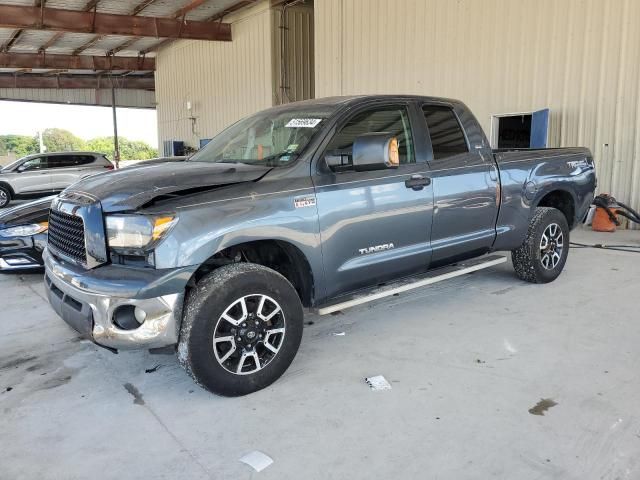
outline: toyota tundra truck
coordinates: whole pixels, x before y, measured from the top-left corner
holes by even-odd
[[[48,244],[44,254],[46,291],[52,307],[63,320],[97,344],[112,350],[175,348],[179,362],[200,386],[222,396],[239,396],[262,389],[278,379],[292,362],[302,340],[304,311],[331,312],[400,291],[506,260],[492,252],[510,251],[516,275],[525,282],[546,283],[557,279],[568,259],[570,230],[582,221],[594,197],[596,178],[592,154],[584,148],[492,150],[476,118],[461,101],[419,96],[356,96],[318,99],[271,108],[248,117],[227,128],[186,161],[135,167],[82,179],[54,199],[50,210]]]

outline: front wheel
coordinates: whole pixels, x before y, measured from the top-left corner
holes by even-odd
[[[566,262],[569,250],[569,227],[564,214],[557,209],[548,207],[537,207],[530,222],[524,242],[518,249],[512,251],[512,262],[517,276],[523,280],[533,283],[547,283],[556,279],[562,271]]]
[[[0,208],[4,208],[4,207],[8,206],[11,201],[11,193],[9,189],[7,187],[0,185]]]
[[[286,278],[273,270],[257,264],[239,263],[219,268],[203,278],[189,294],[186,301],[178,348],[178,361],[198,384],[211,392],[225,396],[239,396],[248,394],[266,387],[279,378],[286,370],[294,359],[300,344],[303,330],[303,312],[301,303],[296,291]]]

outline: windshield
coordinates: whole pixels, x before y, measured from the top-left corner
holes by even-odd
[[[322,127],[323,123],[335,110],[325,106],[315,106],[304,108],[298,107],[287,109],[267,110],[243,119],[222,132],[211,140],[207,145],[193,155],[188,161],[220,163],[239,163],[272,167],[286,166],[294,162],[303,151],[313,137]]]

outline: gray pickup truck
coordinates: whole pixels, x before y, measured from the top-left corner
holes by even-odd
[[[281,376],[291,363],[301,343],[304,308],[326,313],[381,296],[379,285],[401,282],[404,289],[467,262],[482,262],[491,251],[510,251],[517,276],[528,282],[550,283],[561,273],[569,252],[569,231],[584,219],[597,185],[591,152],[583,148],[493,151],[472,112],[460,101],[416,96],[356,96],[319,99],[277,107],[252,115],[227,128],[187,161],[136,167],[83,179],[54,199],[50,213],[48,246],[44,253],[46,290],[52,307],[69,325],[110,350],[176,346],[179,361],[198,384],[217,394],[237,397],[264,388]]]

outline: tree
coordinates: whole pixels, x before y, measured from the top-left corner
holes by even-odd
[[[113,159],[114,147],[114,137],[99,137],[86,141],[63,129],[51,128],[43,131],[43,141],[47,152],[74,151],[91,151],[101,153]],[[19,157],[39,152],[39,141],[37,136],[33,137],[17,135],[5,135],[0,137],[0,155],[7,155],[10,151]],[[125,137],[119,137],[119,143],[121,155],[121,160],[144,160],[153,158],[158,156],[158,151],[142,141],[129,140]]]
[[[32,137],[20,135],[2,135],[0,138],[0,155],[4,156],[12,152],[19,158],[30,154],[39,152],[39,145],[37,137]]]
[[[144,142],[130,140],[125,137],[119,137],[119,143],[121,160],[142,160],[154,158],[158,155],[157,149],[154,149]],[[112,158],[114,150],[114,137],[98,137],[88,141],[86,147],[88,150],[102,153]]]
[[[55,128],[50,128],[43,131],[43,142],[48,152],[77,151],[84,150],[86,146],[85,141],[66,130]]]

